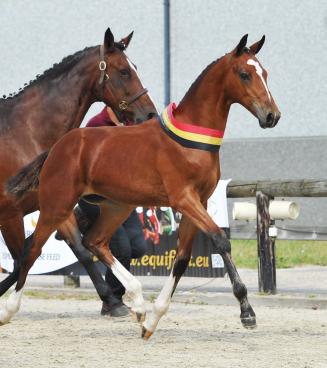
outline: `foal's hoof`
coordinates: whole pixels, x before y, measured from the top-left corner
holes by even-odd
[[[10,316],[8,312],[5,310],[0,310],[0,326],[2,326],[8,324],[10,320]]]
[[[254,316],[249,316],[245,317],[241,317],[241,321],[244,328],[249,329],[253,329],[257,327],[256,322],[256,317]]]
[[[140,323],[144,322],[146,314],[144,311],[144,313],[136,312],[132,310],[131,313],[133,322],[134,321]]]
[[[154,332],[152,332],[148,330],[143,326],[142,327],[142,335],[141,335],[144,340],[148,340],[150,338],[153,333]]]

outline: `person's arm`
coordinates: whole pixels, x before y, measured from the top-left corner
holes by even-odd
[[[104,107],[102,111],[98,114],[91,118],[86,125],[86,127],[90,127],[109,126],[114,126],[121,125],[111,108],[107,107]]]

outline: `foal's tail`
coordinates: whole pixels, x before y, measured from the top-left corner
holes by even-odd
[[[39,175],[45,161],[49,153],[46,151],[41,154],[34,159],[31,163],[24,167],[14,176],[10,178],[7,182],[5,186],[6,193],[18,199],[22,198],[26,192],[38,189],[39,183]]]

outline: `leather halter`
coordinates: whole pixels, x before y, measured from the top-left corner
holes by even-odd
[[[110,78],[107,72],[107,64],[104,58],[104,47],[102,44],[100,47],[100,61],[98,66],[100,71],[99,85],[100,87],[100,100],[103,101],[104,95],[105,83],[106,81],[110,81]],[[119,102],[118,106],[121,111],[125,110],[133,103],[142,96],[148,92],[149,91],[145,88],[144,87],[141,91],[132,97],[128,99],[124,99]]]

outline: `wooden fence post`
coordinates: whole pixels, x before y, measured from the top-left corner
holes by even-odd
[[[256,193],[257,213],[257,234],[258,256],[258,267],[259,291],[262,292],[272,294],[276,294],[276,276],[275,253],[275,240],[269,236],[269,228],[272,223],[269,213],[269,201],[273,199],[273,197],[266,195],[260,191]]]

